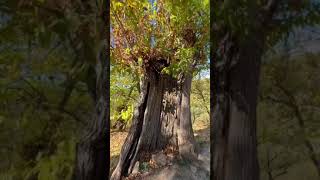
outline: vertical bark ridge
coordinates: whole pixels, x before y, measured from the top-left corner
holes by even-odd
[[[185,75],[183,83],[181,89],[181,102],[180,106],[179,121],[178,138],[179,152],[182,156],[187,157],[193,157],[197,154],[197,150],[193,132],[192,125],[190,107],[190,95],[192,78],[192,74],[187,74]]]
[[[230,121],[229,129],[227,158],[226,167],[226,180],[236,180],[234,179],[243,180],[255,180],[259,179],[259,166],[257,156],[256,120],[256,111],[259,75],[260,69],[260,58],[262,53],[259,49],[255,49],[249,42],[247,46],[241,52],[240,50],[239,61],[235,67],[230,70],[230,89],[231,105],[229,122]]]
[[[226,172],[226,166],[228,146],[228,139],[229,133],[231,96],[230,87],[230,73],[229,73],[232,60],[238,61],[234,58],[237,57],[237,52],[235,52],[235,45],[230,34],[231,33],[226,33],[224,37],[219,46],[219,53],[215,55],[215,63],[213,66],[213,79],[214,85],[210,87],[213,91],[210,92],[215,96],[211,103],[214,105],[211,118],[212,126],[211,124],[213,134],[212,135],[213,142],[212,149],[214,156],[212,159],[212,165],[213,169],[211,173],[214,180],[224,180]],[[223,61],[223,65],[218,65]],[[221,56],[219,55],[221,52]]]
[[[165,146],[177,146],[177,127],[178,113],[177,108],[178,106],[177,97],[179,93],[178,90],[178,86],[176,80],[172,78],[169,76],[164,76],[164,81],[166,86],[163,87],[163,101],[160,118],[161,125],[160,140],[159,146],[163,148]]]
[[[212,117],[213,121],[213,151],[214,155],[213,160],[213,179],[218,180],[259,180],[259,166],[257,157],[256,116],[256,109],[259,77],[260,71],[260,60],[262,53],[262,49],[259,45],[263,44],[263,39],[258,38],[253,40],[249,39],[242,43],[240,48],[234,39],[227,33],[219,46],[219,52],[215,54],[217,59],[216,60],[214,70],[214,85],[216,86],[214,90],[214,100],[215,110]],[[252,37],[261,37],[258,35]]]
[[[116,168],[113,173],[111,179],[114,180],[119,180],[122,176],[126,176],[131,173],[136,162],[137,161],[144,160],[144,155],[163,149],[169,145],[177,146],[176,140],[176,132],[175,130],[177,126],[175,126],[177,120],[176,109],[177,104],[176,97],[178,93],[176,80],[168,75],[161,75],[156,72],[150,71],[146,76],[143,86],[148,86],[147,90],[142,90],[140,101],[136,108],[133,119],[133,122],[128,135],[122,148],[120,158]]]
[[[109,167],[108,163],[108,154],[110,153],[109,146],[106,142],[107,142],[109,129],[110,126],[109,121],[109,97],[107,97],[110,91],[108,86],[110,77],[110,66],[108,57],[106,57],[105,51],[101,50],[99,58],[97,58],[96,69],[96,85],[95,89],[96,93],[95,105],[95,113],[93,118],[89,122],[88,128],[81,140],[76,147],[76,158],[74,170],[72,179],[79,180],[104,179],[108,178],[108,172]],[[106,45],[102,45],[102,49],[104,49]]]
[[[129,133],[122,148],[118,164],[117,164],[116,168],[112,174],[111,179],[114,180],[120,180],[122,175],[126,175],[129,173],[128,170],[130,166],[131,163],[132,165],[132,159],[137,149],[137,144],[140,138],[140,136],[143,124],[144,114],[148,99],[148,94],[150,86],[149,82],[146,79],[141,89],[140,99],[136,109],[133,116],[132,125],[130,129]]]

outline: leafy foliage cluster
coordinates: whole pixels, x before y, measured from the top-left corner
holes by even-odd
[[[200,77],[201,73],[198,78],[197,75],[193,80],[191,90],[191,112],[193,123],[197,120],[201,120],[207,123],[209,123],[210,109],[210,79],[201,76]]]
[[[161,0],[150,2],[146,0],[141,1],[133,0],[125,1],[111,1],[111,26],[112,30],[111,43],[111,56],[113,64],[117,64],[124,68],[129,68],[133,72],[139,74],[143,74],[146,67],[150,66],[150,62],[160,60],[165,61],[170,66],[163,69],[163,73],[175,75],[182,71],[186,71],[193,62],[195,55],[199,64],[207,64],[208,55],[209,21],[209,1],[197,1],[191,0],[169,1]]]
[[[134,0],[118,1],[111,1],[111,12],[111,79],[111,120],[113,125],[118,121],[123,121],[127,124],[130,123],[133,111],[132,109],[137,101],[140,90],[139,82],[143,76],[147,67],[156,62],[167,64],[158,71],[175,76],[190,69],[191,64],[197,61],[197,72],[208,68],[209,44],[209,1],[184,0],[176,1],[167,1],[163,0],[151,1],[146,0],[140,1]]]
[[[127,125],[131,124],[131,120],[133,115],[133,109],[138,99],[138,97],[140,89],[139,79],[126,72],[118,73],[120,72],[112,68],[111,72],[110,93],[110,114],[111,112],[110,118],[112,126],[114,126],[117,121],[118,121]]]

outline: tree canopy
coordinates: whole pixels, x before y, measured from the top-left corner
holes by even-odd
[[[200,65],[206,64],[208,60],[209,40],[209,1],[184,0],[180,1],[166,1],[162,0],[154,1],[146,1],[129,0],[127,1],[112,1],[111,4],[111,55],[114,65],[117,64],[124,68],[128,68],[139,74],[143,74],[144,68],[149,65],[148,61],[164,60],[169,66],[161,70],[164,73],[174,75],[187,70],[197,57],[197,63]]]

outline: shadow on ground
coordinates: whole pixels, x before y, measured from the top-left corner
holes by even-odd
[[[137,180],[141,179],[146,180],[209,180],[210,178],[210,130],[208,126],[202,125],[195,128],[194,133],[195,138],[198,145],[198,155],[197,159],[189,160],[179,158],[175,158],[170,165],[165,166],[157,169],[153,169],[152,171],[143,173],[127,179],[132,179]],[[120,150],[127,133],[127,132],[111,132],[111,144],[113,144],[113,150],[111,155],[110,164],[110,175],[116,167],[119,157]]]
[[[203,129],[199,129],[194,131],[195,138],[198,145],[198,158],[191,160],[181,159],[177,159],[169,166],[164,167],[156,170],[150,173],[135,179],[152,180],[206,180],[210,180],[210,128],[205,128]]]

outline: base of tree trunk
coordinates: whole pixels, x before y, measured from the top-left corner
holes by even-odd
[[[180,83],[174,78],[168,75],[163,75],[156,72],[158,71],[148,71],[142,83],[140,98],[138,103],[134,112],[132,123],[129,133],[122,148],[118,164],[111,177],[112,180],[120,180],[122,176],[128,176],[132,171],[137,161],[144,161],[146,155],[164,149],[169,146],[173,147],[186,157],[195,156],[195,142],[192,129],[190,107],[190,89],[192,76],[186,78]]]
[[[93,140],[89,139],[78,144],[77,147],[77,155],[78,155],[76,160],[77,164],[75,170],[73,179],[76,180],[81,180],[102,179],[108,177],[107,170],[104,169],[108,167],[106,163],[107,161],[108,163],[108,156],[105,155],[109,153],[108,148],[109,147],[106,147],[105,139],[108,139],[106,138],[99,140]]]

